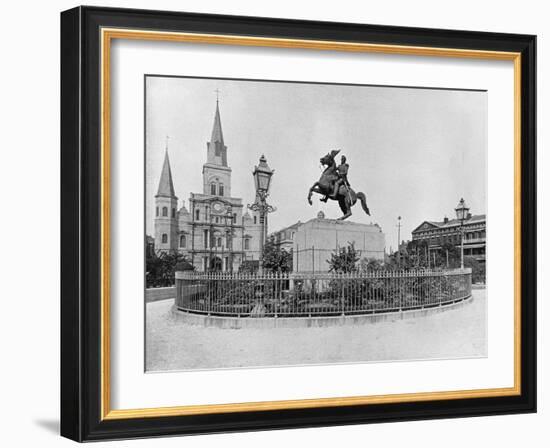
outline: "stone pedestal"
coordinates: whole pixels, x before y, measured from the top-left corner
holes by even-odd
[[[293,262],[294,272],[328,272],[329,268],[328,262],[336,249],[346,246],[350,243],[354,243],[355,249],[360,252],[360,258],[384,260],[385,236],[378,224],[365,224],[348,221],[343,221],[321,218],[316,218],[303,224],[296,230],[293,240]]]

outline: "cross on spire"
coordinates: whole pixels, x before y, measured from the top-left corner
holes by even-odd
[[[165,145],[165,149],[168,150],[168,146],[169,138],[170,138],[167,134],[166,136]]]
[[[219,99],[219,95],[220,91],[217,87],[214,91],[216,94],[216,100],[218,104]]]

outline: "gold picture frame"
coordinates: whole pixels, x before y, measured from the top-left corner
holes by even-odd
[[[99,81],[97,94],[99,101],[100,120],[98,132],[99,152],[99,245],[98,270],[100,274],[99,291],[99,320],[97,328],[100,337],[98,346],[99,354],[98,367],[99,405],[87,411],[87,420],[96,422],[94,429],[88,424],[88,434],[82,434],[82,421],[77,424],[65,416],[67,423],[62,431],[69,437],[82,440],[133,436],[128,426],[131,422],[148,420],[148,435],[162,430],[156,422],[166,418],[181,419],[183,429],[187,417],[282,411],[318,410],[322,408],[334,413],[338,408],[369,407],[374,411],[375,405],[415,404],[443,402],[452,407],[452,402],[458,400],[489,399],[511,403],[529,402],[532,410],[532,386],[525,388],[526,381],[532,381],[533,352],[524,348],[533,338],[525,338],[524,322],[534,322],[530,309],[525,307],[525,300],[535,300],[525,296],[524,272],[533,269],[532,264],[526,266],[525,259],[533,263],[532,246],[522,239],[522,225],[526,219],[532,224],[533,192],[525,192],[525,173],[533,169],[530,159],[526,162],[526,154],[534,153],[534,143],[529,143],[533,136],[524,134],[532,125],[533,117],[525,112],[532,107],[531,96],[534,91],[533,74],[530,69],[532,63],[534,38],[529,36],[502,37],[501,49],[490,49],[490,36],[462,36],[459,32],[448,32],[445,38],[432,30],[424,30],[426,43],[408,45],[406,33],[401,43],[391,42],[390,29],[386,30],[387,42],[369,41],[369,28],[365,26],[365,42],[297,37],[276,37],[273,29],[278,25],[302,29],[299,23],[271,22],[264,18],[269,36],[250,35],[243,29],[243,34],[231,34],[220,29],[215,32],[200,32],[193,28],[195,16],[186,20],[184,16],[173,13],[142,12],[145,22],[158,24],[164,21],[182,19],[182,28],[191,30],[173,31],[167,22],[165,30],[157,26],[152,29],[132,24],[132,16],[127,12],[115,12],[99,8],[79,8],[64,13],[64,25],[67,33],[85,33],[76,23],[83,21],[91,21],[98,53],[95,57],[98,65]],[[133,409],[112,409],[111,404],[111,365],[110,285],[111,207],[110,197],[111,175],[111,45],[116,39],[151,41],[197,43],[203,44],[284,48],[323,51],[361,52],[421,56],[512,61],[514,68],[514,257],[514,387],[402,394],[218,404]],[[346,29],[342,24],[323,24],[318,27],[326,30]],[[117,429],[100,431],[96,428],[118,422],[122,425]],[[468,47],[451,47],[449,42],[465,42],[469,39]],[[68,57],[66,65],[75,64],[80,69],[79,62]],[[201,16],[205,20],[210,19],[212,24],[218,24],[218,18]],[[62,361],[68,365],[78,362],[71,357]],[[470,48],[473,37],[477,38],[477,48]],[[198,423],[194,430],[187,432],[202,431]],[[87,407],[80,397],[79,406]],[[80,38],[92,39],[87,33]],[[74,76],[73,70],[64,76]],[[106,10],[109,19],[103,20]],[[111,13],[118,19],[113,21]],[[243,429],[254,427],[244,425]]]

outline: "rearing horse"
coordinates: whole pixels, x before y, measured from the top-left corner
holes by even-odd
[[[341,151],[335,149],[320,159],[320,163],[326,167],[319,180],[309,189],[308,202],[312,206],[312,194],[315,193],[328,196],[330,200],[337,200],[344,215],[337,219],[344,220],[352,215],[351,207],[355,205],[358,198],[361,202],[362,207],[366,214],[370,216],[369,208],[367,206],[366,197],[364,193],[360,192],[356,192],[350,188],[348,193],[348,188],[344,185],[340,186],[335,198],[331,196],[333,192],[334,184],[338,178],[337,169],[337,165],[335,161],[335,156]]]

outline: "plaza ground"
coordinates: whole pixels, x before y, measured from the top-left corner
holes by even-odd
[[[487,321],[486,290],[473,290],[473,300],[457,308],[426,316],[403,319],[396,318],[381,322],[319,328],[268,328],[226,329],[189,325],[177,319],[172,310],[173,299],[147,303],[146,334],[146,370],[154,371],[249,367],[334,363],[449,358],[478,357],[487,356]]]

